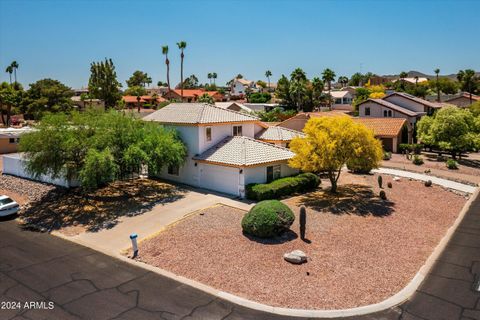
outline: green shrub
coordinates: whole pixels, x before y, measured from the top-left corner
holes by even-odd
[[[381,190],[379,194],[379,196],[382,200],[386,200],[387,199],[386,194],[384,190]]]
[[[289,207],[277,200],[267,200],[257,203],[243,218],[241,224],[244,233],[263,238],[276,237],[290,228],[295,218],[294,214]]]
[[[400,144],[399,147],[400,152],[404,153],[407,152],[413,152],[416,154],[420,154],[424,146],[423,144]]]
[[[446,165],[448,169],[458,169],[458,164],[455,160],[451,159],[449,159],[446,161]]]
[[[298,192],[304,192],[316,188],[320,183],[320,178],[316,175],[312,173],[303,173],[296,176],[278,179],[268,184],[248,184],[246,187],[246,197],[249,199],[259,201],[272,199],[276,199]]]
[[[424,162],[422,157],[418,155],[414,155],[412,162],[413,164],[418,165],[422,165]]]
[[[383,156],[383,160],[390,160],[392,156],[392,153],[390,152],[384,152]]]
[[[372,161],[370,159],[366,158],[352,158],[352,159],[348,161],[346,165],[347,165],[348,170],[349,170],[355,173],[361,173],[365,174],[370,172],[371,170],[375,168],[376,167],[372,165]]]
[[[432,181],[431,180],[427,180],[426,182],[425,180],[425,186],[427,187],[431,187],[432,185]]]

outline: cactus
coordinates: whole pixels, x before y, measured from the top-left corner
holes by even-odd
[[[382,200],[386,200],[387,199],[386,194],[384,190],[381,190],[379,194],[379,195]]]
[[[306,225],[306,210],[305,206],[301,206],[300,211],[299,221],[300,225],[300,236],[302,240],[305,239]]]
[[[392,183],[391,182],[387,182],[389,183],[387,184],[388,188],[392,188]]]
[[[427,180],[426,182],[425,180],[425,186],[428,187],[432,186],[432,181],[431,180]]]
[[[380,174],[378,177],[378,184],[380,188],[382,188],[383,180],[382,176]]]

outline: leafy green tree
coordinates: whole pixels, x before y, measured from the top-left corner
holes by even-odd
[[[462,109],[455,107],[444,107],[438,111],[431,117],[425,116],[418,122],[417,131],[417,138],[421,141],[431,146],[439,147],[443,150],[449,151],[455,160],[458,153],[480,147],[480,121],[468,110]]]
[[[476,92],[479,85],[479,78],[475,76],[475,71],[471,69],[468,69],[464,70],[460,70],[457,75],[457,78],[461,85],[461,90],[469,93],[470,99],[470,104],[472,104],[473,103],[472,94]]]
[[[197,101],[201,103],[203,103],[214,104],[215,102],[213,98],[209,95],[206,93],[205,93],[199,97]]]
[[[36,119],[40,119],[45,112],[67,112],[72,110],[73,104],[71,98],[74,93],[71,89],[59,81],[52,79],[42,79],[30,85],[30,88],[25,92],[25,96],[22,101],[21,111],[32,116]]]
[[[89,92],[94,98],[103,100],[106,107],[114,107],[116,103],[121,97],[120,90],[121,84],[118,82],[114,64],[111,59],[105,59],[105,61],[91,63],[91,73],[89,81]]]
[[[279,107],[275,107],[275,108],[267,112],[263,111],[257,112],[255,115],[259,117],[261,121],[268,122],[281,122],[288,119],[292,117],[296,114],[295,110],[283,110],[283,109]]]
[[[158,175],[164,166],[183,164],[186,156],[186,148],[177,135],[175,131],[169,130],[155,123],[142,121],[113,110],[105,112],[91,110],[83,113],[73,112],[69,115],[60,113],[47,115],[37,126],[35,131],[23,135],[20,144],[20,150],[26,153],[27,162],[25,167],[32,175],[37,176],[48,174],[55,178],[79,179],[84,189],[95,189],[111,181],[128,177],[133,173],[138,173],[143,166],[147,166],[149,175]]]
[[[469,108],[470,112],[476,117],[480,119],[480,101],[477,101],[470,105]]]
[[[22,86],[18,83],[10,84],[6,82],[0,83],[0,107],[1,117],[2,123],[6,126],[10,126],[11,122],[11,117],[12,111],[16,110],[16,108],[20,105],[23,95],[23,90]]]
[[[325,102],[325,97],[323,94],[324,87],[324,83],[320,78],[316,77],[315,76],[312,80],[312,103],[315,109],[316,108],[317,108]]]
[[[194,89],[199,87],[199,82],[198,78],[194,75],[190,75],[189,77],[184,80],[183,84],[180,84],[180,87],[186,89]]]
[[[269,93],[265,92],[263,93],[259,92],[257,93],[253,93],[249,95],[249,102],[252,103],[266,103],[270,101],[272,97],[271,96]]]
[[[167,86],[169,91],[170,89],[170,80],[169,76],[170,68],[169,69],[170,62],[168,58],[168,54],[169,48],[168,46],[162,46],[162,54],[165,55],[165,62],[167,69]]]
[[[180,49],[181,53],[180,58],[181,56],[181,73],[180,71],[181,79],[180,83],[181,85],[181,98],[183,102],[183,91],[184,87],[183,74],[184,53],[185,48],[186,49],[187,44],[185,41],[181,41],[177,43],[178,48]],[[197,81],[198,83],[198,80]]]
[[[437,94],[437,100],[439,99],[439,95],[441,91],[445,94],[454,94],[458,92],[458,83],[448,78],[437,78],[439,79],[431,80],[428,83],[428,84],[431,90],[435,91]]]
[[[142,96],[147,94],[147,93],[146,89],[142,86],[133,86],[128,88],[124,91],[124,95],[133,96]]]
[[[357,72],[358,73],[355,73],[351,76],[348,84],[351,86],[360,86],[364,83],[363,80],[363,75],[361,73]]]
[[[133,74],[126,82],[129,88],[130,87],[138,87],[140,86],[145,88],[146,84],[150,84],[152,81],[151,77],[148,76],[148,74],[138,70],[133,73]]]

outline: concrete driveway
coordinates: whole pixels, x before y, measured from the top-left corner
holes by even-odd
[[[132,217],[120,217],[118,223],[110,229],[104,229],[94,232],[86,232],[73,236],[66,236],[58,232],[52,232],[54,234],[96,249],[104,252],[108,252],[112,254],[118,253],[131,245],[129,235],[134,233],[138,234],[139,240],[159,232],[164,227],[182,218],[192,212],[206,208],[214,205],[220,203],[246,210],[250,209],[252,204],[236,200],[228,196],[199,189],[187,188],[183,187],[184,191],[182,198],[173,202],[155,205],[151,211]]]

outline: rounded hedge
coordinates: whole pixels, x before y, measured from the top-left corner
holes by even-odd
[[[262,201],[256,204],[244,217],[241,224],[244,233],[263,238],[268,238],[277,236],[289,229],[294,221],[295,217],[293,213],[289,207],[277,200],[265,200],[267,201]]]

